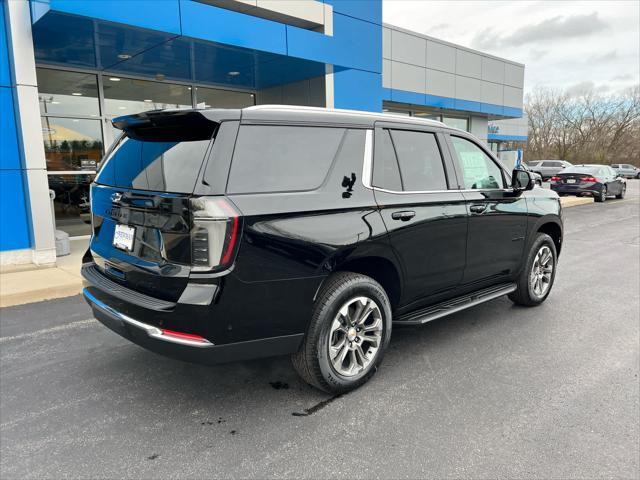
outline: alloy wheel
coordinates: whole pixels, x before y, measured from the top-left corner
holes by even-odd
[[[366,370],[376,357],[382,342],[383,320],[381,310],[373,299],[364,296],[360,296],[351,299],[342,306],[333,320],[329,334],[329,356],[332,366],[341,376],[352,377]]]
[[[535,256],[530,275],[531,292],[538,298],[542,298],[548,291],[551,285],[552,276],[554,267],[554,257],[552,251],[547,245],[543,245],[538,251]]]

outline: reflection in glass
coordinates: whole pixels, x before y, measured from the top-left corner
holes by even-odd
[[[162,109],[192,108],[191,87],[180,85],[142,80],[122,78],[114,75],[104,75],[103,80],[103,85],[105,100],[105,114],[112,116],[127,115],[151,110]]]
[[[47,166],[48,170],[76,170],[95,171],[103,152],[103,145],[100,121],[96,120],[49,117],[42,117],[41,121]]]
[[[453,128],[457,128],[464,131],[469,131],[468,127],[469,119],[467,118],[453,117],[449,117],[445,116],[442,121],[448,126]]]
[[[424,112],[414,112],[414,116],[421,118],[429,119],[432,120],[441,121],[441,115],[432,113]]]
[[[388,113],[398,115],[406,116],[410,116],[412,112],[404,110],[400,110],[384,108],[383,111],[383,113]]]
[[[36,68],[37,75],[40,110],[41,114],[66,114],[99,117],[99,109],[97,79],[96,75],[70,72],[41,68]]]
[[[65,231],[71,236],[87,235],[91,233],[91,225],[89,195],[89,187],[94,175],[79,174],[77,175],[62,174],[58,175],[49,175],[49,188],[55,192],[54,207],[56,228]]]
[[[232,91],[199,87],[196,87],[196,100],[198,108],[242,108],[255,105],[254,94],[244,92]]]

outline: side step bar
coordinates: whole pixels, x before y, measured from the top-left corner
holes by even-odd
[[[419,325],[466,309],[508,294],[516,290],[516,283],[507,283],[487,288],[443,302],[415,311],[402,315],[393,321],[394,324],[410,325]]]

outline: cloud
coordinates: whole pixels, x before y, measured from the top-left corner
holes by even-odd
[[[610,80],[615,81],[625,81],[630,80],[634,78],[633,75],[629,74],[620,74],[615,76]]]
[[[601,63],[614,60],[618,58],[618,54],[615,49],[610,51],[599,54],[589,56],[587,62],[592,63],[596,62]]]
[[[542,21],[536,24],[524,26],[507,35],[498,34],[491,28],[484,29],[475,35],[471,42],[473,47],[480,49],[493,49],[508,46],[512,47],[551,41],[586,36],[609,28],[608,24],[598,17],[598,13],[594,12],[588,15],[556,16]]]
[[[533,49],[529,51],[529,57],[533,60],[539,60],[546,56],[549,52],[548,50],[537,49]]]

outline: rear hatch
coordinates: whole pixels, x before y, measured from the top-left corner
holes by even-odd
[[[595,176],[596,170],[590,168],[578,167],[570,167],[554,176],[551,180],[561,185],[569,187],[573,186],[580,187],[589,186],[598,181]]]
[[[107,155],[91,189],[92,217],[93,232],[90,248],[98,270],[110,279],[130,289],[156,298],[176,302],[187,285],[191,273],[195,271],[210,272],[225,268],[231,262],[238,225],[238,216],[232,205],[223,197],[201,197],[192,195],[208,152],[215,139],[219,124],[194,111],[180,112],[153,112],[114,119],[114,125],[125,132]]]

